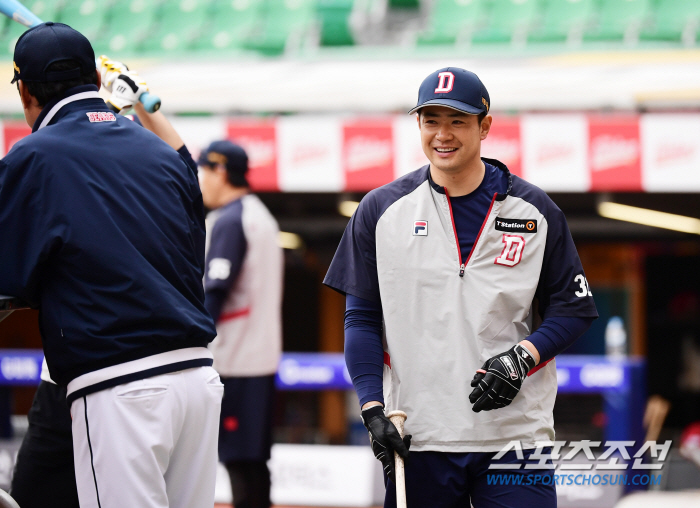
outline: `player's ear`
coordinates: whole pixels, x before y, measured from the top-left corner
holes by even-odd
[[[18,88],[23,108],[23,109],[28,110],[32,108],[39,108],[41,111],[41,106],[36,98],[30,93],[28,88],[22,80],[18,80]]]
[[[98,88],[98,90],[101,89],[101,73],[97,70],[96,69],[96,73],[97,83],[96,84]]]
[[[486,139],[490,130],[492,123],[492,115],[488,115],[482,119],[480,126],[480,138],[482,141]]]
[[[26,86],[21,79],[17,81],[18,85],[18,89],[22,104],[23,108],[27,109],[31,106],[33,97],[29,93]]]

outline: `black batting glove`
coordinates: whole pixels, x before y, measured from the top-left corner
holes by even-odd
[[[516,345],[503,353],[488,359],[475,375],[470,385],[475,388],[469,397],[474,412],[486,411],[501,408],[509,405],[518,393],[528,373],[536,364],[535,360],[529,351],[524,346]]]
[[[382,406],[377,405],[364,410],[361,413],[362,420],[369,433],[370,442],[374,455],[382,464],[385,473],[395,484],[394,452],[397,452],[404,460],[408,458],[411,438],[411,435],[407,435],[402,438],[394,425],[384,414]]]

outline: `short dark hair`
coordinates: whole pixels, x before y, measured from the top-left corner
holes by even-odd
[[[488,112],[483,112],[478,115],[478,125],[480,126],[483,120],[488,114]],[[420,117],[422,113],[422,108],[417,111],[419,117]]]
[[[78,78],[61,81],[43,82],[36,82],[30,81],[24,83],[27,88],[28,93],[37,99],[39,106],[43,107],[52,100],[63,95],[68,89],[78,86],[91,84],[97,86],[97,71],[95,70],[83,74]],[[74,69],[79,67],[79,63],[74,60],[64,60],[52,63],[47,69],[47,71],[64,71]]]
[[[227,174],[227,180],[232,186],[249,188],[250,186],[244,174],[238,171],[230,170],[227,166],[226,170]]]

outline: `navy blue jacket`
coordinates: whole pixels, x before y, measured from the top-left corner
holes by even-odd
[[[112,115],[92,85],[71,88],[63,100],[46,104],[30,135],[17,143],[0,163],[0,292],[21,298],[40,310],[40,325],[45,354],[53,380],[63,385],[86,373],[182,348],[205,347],[216,335],[214,324],[204,307],[203,277],[205,236],[203,204],[196,173],[178,153],[152,133],[126,118]]]

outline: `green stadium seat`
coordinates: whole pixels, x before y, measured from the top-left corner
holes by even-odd
[[[318,0],[317,8],[317,12],[320,24],[320,44],[323,46],[333,46],[354,45],[354,39],[350,28],[349,21],[354,5],[354,0]]]
[[[493,0],[491,9],[485,27],[475,32],[471,39],[471,43],[507,43],[525,41],[527,34],[537,20],[541,13],[539,0]]]
[[[603,0],[600,5],[596,21],[584,35],[584,41],[622,41],[633,42],[637,40],[639,33],[653,12],[651,0]]]
[[[195,38],[201,31],[209,15],[210,0],[172,0],[163,4],[156,17],[155,30],[149,34],[140,48],[142,51],[153,52],[167,52],[186,49],[193,45]]]
[[[594,0],[547,0],[543,6],[543,16],[528,36],[528,42],[562,42],[568,40],[581,40],[586,27],[590,24],[592,15],[595,11],[596,5]]]
[[[417,43],[421,45],[450,44],[464,40],[469,40],[473,31],[481,27],[485,22],[488,11],[488,2],[484,0],[436,0],[429,16],[427,29],[418,36]]]
[[[79,31],[91,41],[95,40],[103,30],[108,9],[108,2],[100,0],[79,0],[75,1],[65,2],[62,9],[58,12],[58,21],[66,24]]]
[[[389,6],[392,8],[416,8],[420,7],[420,0],[389,0]]]
[[[195,40],[194,45],[195,49],[213,49],[220,50],[239,47],[250,35],[261,20],[262,0],[215,0],[211,7],[211,21],[204,32]]]
[[[641,40],[664,41],[681,41],[689,45],[695,44],[698,28],[700,28],[700,0],[658,0],[654,9],[653,20],[640,34]]]
[[[266,0],[263,6],[263,21],[261,29],[247,40],[244,46],[248,49],[252,49],[267,55],[278,55],[282,53],[288,48],[300,47],[305,39],[316,26],[316,18],[315,14],[316,0]]]
[[[96,55],[103,54],[110,56],[114,54],[114,58],[123,53],[135,53],[154,25],[160,2],[159,0],[122,0],[116,2],[110,9],[108,14],[109,22],[107,27],[103,34],[96,39],[93,43]]]
[[[17,39],[28,29],[24,25],[9,19],[3,17],[4,21],[2,33],[2,37],[0,37],[0,57],[5,56],[13,57],[14,49]],[[60,6],[61,0],[36,0],[34,1],[24,1],[23,4],[31,11],[44,21],[57,21],[57,13]]]

